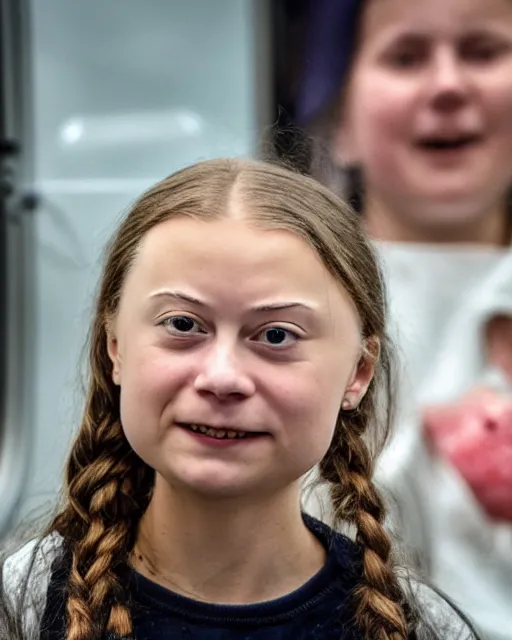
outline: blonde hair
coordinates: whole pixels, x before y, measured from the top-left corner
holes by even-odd
[[[90,640],[107,631],[117,637],[132,637],[132,625],[121,573],[135,542],[138,524],[150,501],[155,473],[130,448],[120,422],[119,391],[111,380],[111,366],[106,349],[107,324],[117,311],[124,283],[143,237],[152,227],[174,216],[191,216],[202,219],[213,219],[225,216],[234,191],[245,215],[256,223],[272,229],[288,229],[303,238],[318,253],[327,268],[351,296],[360,317],[364,338],[377,338],[381,346],[375,377],[357,411],[340,411],[332,443],[320,466],[320,481],[328,485],[336,524],[351,523],[357,531],[356,538],[364,551],[361,581],[354,594],[355,621],[364,636],[376,640],[405,640],[408,636],[403,594],[391,559],[391,542],[383,525],[384,505],[372,481],[375,457],[382,448],[388,435],[392,405],[390,351],[386,335],[385,295],[377,261],[353,211],[331,192],[312,179],[272,165],[254,161],[221,159],[203,162],[177,172],[148,191],[135,204],[109,243],[90,338],[88,391],[82,421],[67,464],[63,507],[48,529],[60,533],[72,558],[67,587],[67,640]]]

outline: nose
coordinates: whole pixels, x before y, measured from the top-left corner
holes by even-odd
[[[213,395],[223,401],[241,399],[251,396],[255,390],[254,381],[244,368],[241,356],[237,353],[235,345],[217,343],[212,345],[208,353],[204,355],[201,365],[194,384],[196,391]]]
[[[434,108],[441,111],[448,112],[456,110],[462,106],[467,102],[469,94],[469,86],[467,74],[464,64],[456,52],[451,49],[439,49],[433,57],[432,62],[430,82],[426,85],[429,89],[430,99]]]

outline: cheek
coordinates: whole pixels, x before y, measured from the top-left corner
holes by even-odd
[[[348,372],[331,369],[310,366],[293,375],[283,376],[279,381],[279,401],[284,413],[282,419],[285,425],[285,436],[289,447],[302,452],[300,457],[308,457],[308,462],[312,467],[323,457],[331,442],[337,418],[341,405],[348,376]]]
[[[352,88],[349,116],[347,123],[356,161],[362,164],[367,170],[383,172],[390,175],[394,170],[392,165],[399,148],[397,143],[402,143],[407,137],[409,131],[413,100],[411,89],[396,87],[387,82],[379,81],[378,77],[370,81],[360,82]]]
[[[138,353],[128,351],[123,359],[121,385],[121,418],[124,431],[131,444],[131,440],[157,440],[161,435],[165,417],[164,413],[171,400],[176,394],[186,374],[184,368],[170,358],[168,354],[161,350],[147,348]]]
[[[489,120],[487,124],[489,129],[495,137],[496,142],[500,147],[502,156],[500,161],[507,162],[510,166],[512,162],[512,82],[509,86],[493,86],[488,88],[486,93],[487,99],[487,116]]]
[[[487,116],[498,121],[509,129],[511,120],[510,115],[512,107],[512,62],[505,67],[501,67],[492,72],[480,76],[475,77],[475,83],[478,87],[479,95],[481,101],[485,108]]]
[[[161,353],[156,350],[146,349],[142,354],[128,354],[123,363],[121,389],[127,393],[135,404],[141,403],[146,404],[148,400],[155,401],[164,396],[169,389],[173,387],[180,374],[179,370]]]

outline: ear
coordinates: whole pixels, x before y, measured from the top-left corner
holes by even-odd
[[[348,112],[347,114],[348,109],[344,109],[339,118],[336,129],[333,136],[331,146],[331,158],[336,165],[343,168],[347,168],[359,164],[359,157],[357,151],[356,141],[353,132],[353,127],[350,126],[350,120]]]
[[[371,382],[374,376],[376,365],[378,361],[380,353],[380,343],[377,337],[373,337],[364,341],[361,355],[355,366],[345,392],[342,407],[345,411],[357,408],[366,393]]]
[[[111,372],[112,379],[115,385],[121,385],[121,359],[119,349],[119,344],[117,336],[115,332],[115,323],[109,321],[107,324],[107,351],[112,364],[112,374]]]

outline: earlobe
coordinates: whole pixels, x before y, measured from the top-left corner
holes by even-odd
[[[112,379],[114,383],[116,386],[120,386],[121,383],[120,378],[120,373],[119,368],[115,365],[114,364],[112,371]]]

